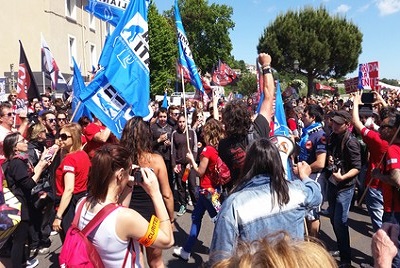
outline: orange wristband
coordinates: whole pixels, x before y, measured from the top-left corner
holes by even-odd
[[[138,241],[138,242],[146,247],[148,247],[152,245],[157,237],[159,230],[160,221],[156,216],[152,215],[146,234],[141,238]]]

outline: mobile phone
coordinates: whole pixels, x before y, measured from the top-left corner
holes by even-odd
[[[139,167],[137,168],[132,169],[131,173],[131,177],[132,176],[134,177],[134,181],[138,183],[143,182],[143,178],[141,173],[141,169]]]
[[[362,103],[367,104],[372,104],[374,101],[374,94],[371,92],[363,92],[361,96],[361,99]]]

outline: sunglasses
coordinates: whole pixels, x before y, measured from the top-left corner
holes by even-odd
[[[67,139],[73,137],[70,135],[68,135],[64,133],[63,133],[59,135],[59,139],[63,140],[61,141],[66,141]]]
[[[65,121],[67,119],[65,118],[57,118],[58,121]]]
[[[14,116],[17,114],[13,112],[8,112],[10,113],[3,114],[3,116],[8,116],[9,117]]]
[[[56,122],[56,119],[54,118],[50,118],[52,119],[47,119],[47,121],[49,121],[51,123]]]
[[[178,112],[176,113],[171,113],[176,116],[181,114]]]

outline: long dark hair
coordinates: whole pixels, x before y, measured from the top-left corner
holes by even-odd
[[[265,174],[270,177],[270,192],[273,197],[272,201],[272,205],[275,206],[274,201],[276,196],[279,207],[281,207],[289,202],[289,190],[288,183],[285,178],[285,171],[283,166],[281,160],[278,148],[267,138],[262,138],[254,141],[248,150],[246,156],[242,174],[236,184],[232,192],[234,192],[240,189],[243,184],[252,179],[255,175]]]
[[[139,164],[139,160],[140,156],[144,153],[153,153],[152,144],[152,136],[149,124],[142,119],[144,118],[138,117],[132,117],[126,124],[123,130],[121,139],[120,144],[131,152],[131,157],[134,164]]]
[[[125,148],[119,145],[111,144],[106,144],[96,151],[95,156],[91,160],[92,165],[89,174],[88,181],[89,197],[93,197],[97,201],[105,202],[104,201],[107,195],[108,186],[116,171],[121,168],[128,170],[131,166],[130,152]]]
[[[15,133],[11,133],[6,136],[3,142],[3,149],[5,158],[9,160],[15,155],[15,151],[14,149],[18,142],[19,136],[22,135],[18,132],[13,132]]]

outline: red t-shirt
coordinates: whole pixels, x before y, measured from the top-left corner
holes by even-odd
[[[396,187],[383,183],[384,208],[384,212],[400,212],[400,193]],[[400,169],[400,144],[393,144],[387,149],[386,160],[386,172],[388,173],[394,169]]]
[[[216,188],[217,186],[212,177],[215,173],[215,166],[217,162],[218,154],[217,150],[213,147],[207,145],[203,150],[200,156],[200,162],[203,156],[209,159],[208,165],[206,170],[203,176],[200,180],[200,187],[205,188]]]
[[[383,156],[386,152],[388,148],[388,141],[381,139],[380,134],[377,132],[364,127],[361,131],[362,138],[368,148],[369,153],[370,153],[369,157],[369,161],[368,168],[366,174],[365,185],[369,185],[368,184],[371,178],[371,171],[376,168],[378,168],[378,164],[379,164]],[[381,186],[382,182],[378,179],[373,179],[369,187],[376,189]]]
[[[70,172],[75,174],[74,194],[83,192],[87,190],[87,183],[89,171],[91,164],[90,160],[86,152],[82,151],[78,151],[67,154],[61,162],[56,171],[56,192],[57,196],[62,196],[65,188],[64,179],[64,175]]]
[[[291,131],[293,131],[297,130],[297,123],[295,119],[293,118],[288,118],[287,121],[288,126]]]

